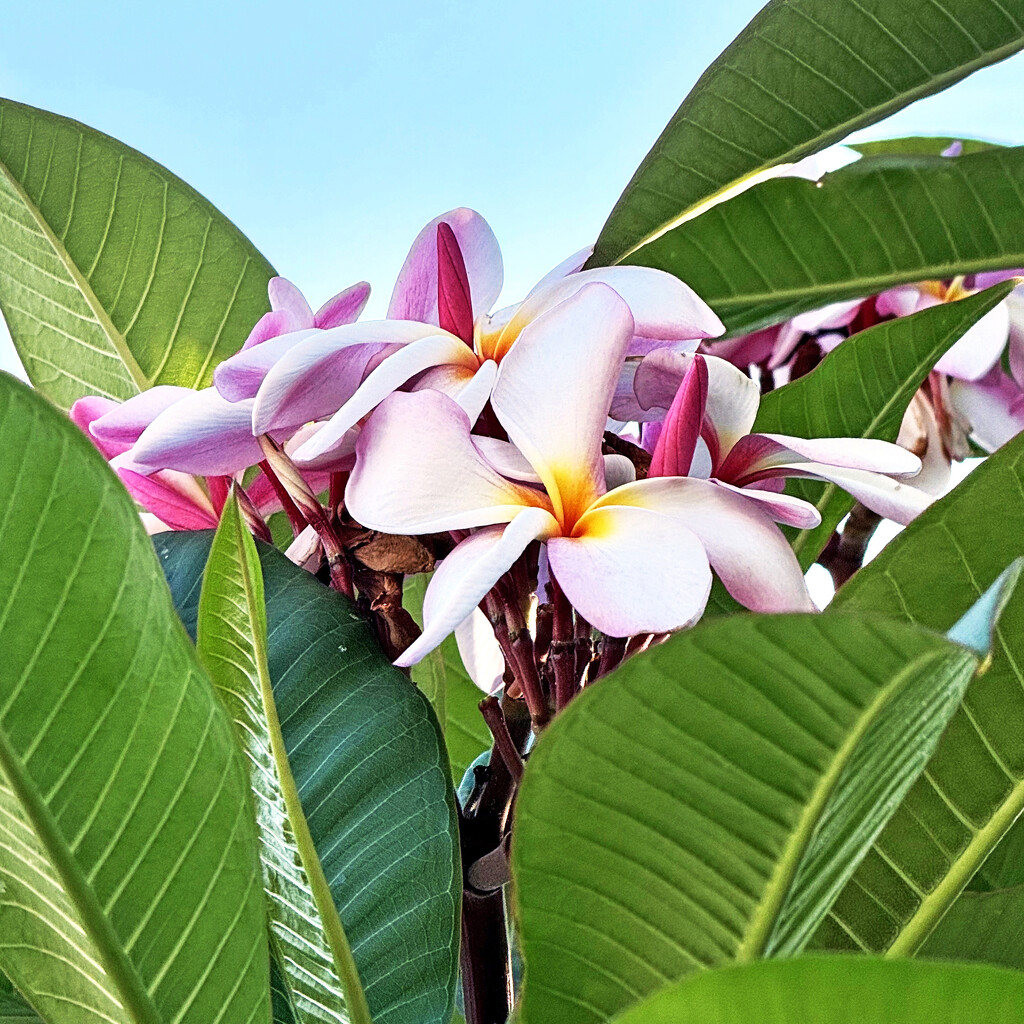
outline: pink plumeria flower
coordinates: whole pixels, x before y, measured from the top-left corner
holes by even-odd
[[[136,502],[155,516],[163,527],[178,530],[193,530],[215,528],[219,519],[219,510],[215,508],[210,496],[191,475],[166,470],[150,475],[141,474],[131,465],[130,452],[134,440],[130,423],[132,413],[121,415],[122,406],[111,400],[98,397],[87,397],[74,402],[69,417],[89,438],[110,463]],[[107,432],[101,429],[97,435],[91,428],[104,419],[115,426]],[[156,398],[167,401],[176,400],[169,390]]]
[[[375,530],[403,534],[472,529],[443,562],[429,585],[424,606],[424,633],[395,663],[413,665],[463,622],[532,541],[544,540],[550,570],[574,606],[597,628],[614,637],[675,630],[693,623],[703,612],[711,586],[711,565],[738,599],[756,610],[813,610],[801,571],[789,546],[768,516],[740,495],[702,480],[671,478],[629,482],[609,489],[601,447],[608,411],[623,358],[636,333],[629,307],[610,286],[593,282],[526,323],[502,360],[491,396],[492,411],[540,487],[500,474],[471,430],[470,416],[446,395],[432,390],[392,394],[379,405],[359,436],[357,463],[346,490],[346,505],[356,520]]]
[[[942,357],[935,366],[936,371],[962,380],[973,381],[981,378],[995,365],[1007,343],[1010,326],[1010,309],[1008,303],[1004,300],[987,313],[964,334]],[[944,303],[956,301],[973,293],[979,289],[966,287],[963,278],[956,278],[949,282],[931,281],[901,286],[882,293],[877,297],[876,305],[879,315],[901,317]]]
[[[836,484],[879,515],[906,524],[932,502],[932,496],[891,477],[916,475],[921,469],[921,460],[898,445],[874,439],[840,438],[806,439],[774,434],[751,433],[760,400],[759,389],[755,382],[727,361],[708,356],[658,352],[646,357],[633,380],[638,402],[650,419],[660,419],[667,405],[660,431],[646,431],[648,445],[654,440],[651,476],[697,476],[763,507],[773,519],[801,528],[814,528],[821,520],[816,507],[780,491],[782,479],[789,477],[815,478]]]
[[[483,218],[469,209],[456,209],[430,222],[416,239],[399,276],[385,322],[358,324],[299,342],[269,370],[257,396],[253,414],[253,432],[260,433],[330,416],[327,425],[295,453],[298,463],[324,458],[385,397],[400,387],[436,389],[456,398],[474,420],[487,402],[499,366],[527,325],[592,282],[611,285],[629,305],[636,325],[632,344],[644,351],[659,345],[714,336],[724,329],[717,317],[683,282],[662,272],[634,266],[580,271],[586,252],[575,255],[546,276],[520,304],[489,314],[503,283],[502,261],[496,239]],[[248,356],[243,353],[225,375],[244,365]]]

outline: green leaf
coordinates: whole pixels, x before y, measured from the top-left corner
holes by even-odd
[[[941,91],[979,68],[1008,57],[1024,46],[1024,8],[1019,0],[920,0],[840,2],[833,0],[771,0],[699,79],[630,181],[601,232],[592,262],[595,266],[616,262],[709,198],[774,165],[797,160],[883,118],[919,98]]]
[[[1008,602],[997,627],[991,667],[972,684],[928,766],[833,907],[814,942],[820,947],[909,954],[919,948],[1024,807],[1024,594],[1018,589]],[[937,629],[947,629],[1003,570],[1009,560],[1024,553],[1024,436],[1019,436],[985,461],[956,488],[919,517],[835,595],[835,612],[866,610]]]
[[[985,140],[927,136],[912,136],[856,143],[848,143],[849,147],[865,156],[898,155],[939,156],[954,143],[959,143],[961,147],[961,155],[965,155],[1005,147],[1001,144]]]
[[[250,782],[256,802],[261,857],[272,939],[271,950],[280,968],[278,980],[281,991],[287,990],[295,1021],[319,1021],[370,1024],[369,1011],[351,950],[314,847],[286,754],[267,664],[267,630],[262,573],[255,545],[233,494],[224,508],[204,573],[197,624],[197,651],[236,726],[239,739],[250,762]]]
[[[14,988],[9,979],[0,974],[0,1024],[39,1024],[40,1019]]]
[[[926,761],[976,665],[969,652],[931,634],[884,620],[806,616],[736,616],[702,625],[623,665],[607,683],[584,692],[545,732],[531,756],[517,804],[513,868],[527,971],[522,1009],[523,1024],[553,1020],[568,1024],[606,1020],[630,1003],[697,968],[798,949],[803,936],[822,915]]]
[[[928,959],[971,961],[1024,970],[1024,885],[991,892],[963,892],[921,947],[917,956]]]
[[[666,270],[688,282],[725,322],[728,331],[737,335],[837,301],[876,294],[897,284],[1024,265],[1024,151],[1023,147],[991,150],[957,158],[899,156],[867,158],[825,177],[820,185],[800,179],[770,180],[674,229],[625,261]]]
[[[0,762],[0,966],[46,1021],[247,1023],[269,1014],[267,944],[255,830],[245,770],[231,726],[182,629],[133,502],[90,442],[40,395],[0,374],[0,428],[7,451],[0,465]]]
[[[158,383],[206,387],[217,363],[235,351],[267,306],[266,285],[274,271],[250,242],[211,204],[165,168],[123,144],[77,122],[7,100],[0,100],[0,306],[31,382],[63,409],[87,393],[121,400]]]
[[[456,785],[461,781],[467,769],[492,743],[492,737],[479,711],[479,703],[484,697],[465,670],[454,635],[449,635],[442,644],[411,669],[412,679],[430,700],[444,733],[453,780]],[[405,578],[404,605],[422,627],[422,603],[428,580],[426,573]]]
[[[834,349],[813,372],[763,397],[754,430],[800,437],[864,437],[895,441],[906,408],[923,379],[949,347],[1009,293],[1013,285],[1008,282],[957,302],[944,304],[861,331]],[[813,481],[790,481],[786,490],[818,506],[823,521],[815,530],[789,531],[796,552],[805,570],[813,563],[841,519],[849,511],[853,500],[838,487]]]
[[[462,879],[454,798],[442,737],[428,700],[382,654],[371,630],[349,602],[268,546],[257,544],[263,575],[268,628],[267,660],[285,746],[309,827],[349,940],[375,1024],[448,1024],[457,976]],[[212,534],[170,533],[153,538],[183,622],[194,634],[201,576]]]
[[[960,1024],[969,1020],[994,1024],[1015,1024],[1020,1018],[1020,1008],[1024,1000],[1024,974],[963,964],[939,964],[844,957],[807,957],[784,961],[769,961],[703,973],[664,990],[616,1019],[616,1024],[752,1024],[912,1024]]]

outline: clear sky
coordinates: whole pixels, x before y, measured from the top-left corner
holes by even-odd
[[[762,5],[754,0],[631,0],[470,3],[463,0],[348,2],[113,3],[109,0],[41,0],[5,7],[0,38],[0,95],[71,116],[116,137],[163,163],[206,195],[241,227],[279,270],[302,287],[314,306],[347,284],[366,278],[376,288],[369,315],[381,315],[410,241],[428,219],[456,205],[474,206],[493,224],[505,256],[507,302],[518,298],[548,268],[593,239],[632,172],[696,78]],[[867,137],[919,133],[985,136],[1004,141],[1024,141],[1024,57],[1016,57],[914,106],[867,133]],[[11,353],[0,340],[0,366],[11,366]]]

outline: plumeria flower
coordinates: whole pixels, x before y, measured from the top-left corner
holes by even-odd
[[[148,475],[138,472],[131,464],[130,453],[133,442],[127,423],[122,423],[120,431],[113,430],[106,436],[99,436],[91,428],[106,417],[117,417],[122,407],[116,402],[102,397],[88,397],[76,401],[70,411],[70,418],[90,439],[109,462],[137,503],[157,518],[160,527],[181,530],[213,529],[218,524],[220,508],[215,507],[210,494],[190,475],[167,470]],[[226,491],[218,495],[222,506]]]
[[[874,439],[840,438],[806,439],[768,433],[751,433],[761,396],[754,381],[726,361],[700,355],[690,356],[665,352],[649,355],[634,379],[639,404],[650,410],[669,405],[659,431],[647,431],[648,444],[655,438],[649,477],[691,475],[733,492],[766,509],[773,519],[801,528],[817,527],[821,518],[815,506],[777,490],[786,477],[818,478],[839,486],[876,513],[906,525],[933,500],[929,494],[890,477],[916,475],[922,467],[919,458],[897,445]]]
[[[641,351],[685,340],[692,342],[723,332],[722,323],[688,286],[664,272],[634,266],[580,271],[586,252],[571,258],[542,280],[520,304],[488,314],[501,289],[503,274],[498,242],[482,217],[470,210],[458,208],[430,222],[416,239],[398,279],[385,322],[357,324],[299,341],[267,371],[253,408],[253,432],[263,433],[330,416],[327,425],[295,452],[298,463],[321,459],[343,443],[344,435],[398,387],[432,388],[457,398],[474,420],[486,403],[500,365],[526,327],[547,311],[593,282],[612,286],[627,303],[635,322],[631,345]],[[257,355],[241,354],[222,370],[223,376],[245,372]]]
[[[635,333],[635,322],[625,301],[607,285],[592,282],[525,324],[501,363],[490,399],[493,413],[541,487],[500,474],[472,434],[470,417],[447,396],[434,390],[392,394],[381,403],[363,429],[346,494],[347,508],[358,521],[372,529],[399,534],[471,530],[435,572],[424,602],[424,633],[395,663],[413,665],[467,618],[494,584],[533,540],[545,541],[549,570],[579,613],[600,630],[614,636],[671,631],[692,624],[702,613],[710,591],[712,565],[737,599],[758,610],[813,610],[801,572],[792,550],[767,514],[737,493],[702,480],[673,477],[630,482],[609,489],[600,446],[621,363]]]

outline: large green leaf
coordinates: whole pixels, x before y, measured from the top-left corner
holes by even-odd
[[[0,464],[0,775],[0,966],[46,1021],[249,1023],[269,1013],[267,944],[254,822],[244,765],[231,726],[180,625],[134,504],[91,443],[39,394],[0,374],[0,422],[6,453]]]
[[[267,308],[266,286],[273,269],[251,244],[215,207],[165,168],[123,144],[74,121],[7,100],[0,100],[0,307],[32,384],[65,409],[86,393],[122,399],[157,383],[201,387],[210,383],[214,366],[240,346],[254,322]]]
[[[940,91],[979,68],[1009,56],[1024,46],[1024,4],[1019,0],[771,0],[701,77],[633,176],[601,232],[594,255],[595,265],[615,262],[704,201],[744,179],[777,164],[797,160],[887,116],[916,99]]]
[[[899,283],[944,278],[985,270],[1024,267],[1024,147],[989,150],[953,159],[921,156],[867,158],[825,177],[820,185],[799,179],[770,180],[670,231],[626,261],[669,271],[686,281],[710,304],[732,333],[741,333],[838,300],[873,295]]]
[[[793,1024],[963,1024],[968,1021],[989,1024],[1017,1024],[1024,1004],[1024,975],[1015,972],[960,964],[929,964],[910,961],[896,962],[865,958],[807,957],[784,961],[771,961],[703,973],[659,993],[615,1019],[617,1024]]]
[[[233,496],[225,505],[203,577],[197,624],[197,651],[234,721],[250,764],[250,784],[255,797],[263,875],[271,933],[271,951],[279,967],[278,989],[290,1006],[292,1019],[299,1024],[309,1021],[370,1023],[369,1012],[351,951],[315,850],[286,755],[267,665],[267,630],[262,573],[255,545]]]
[[[458,785],[469,765],[491,746],[492,737],[478,707],[483,695],[473,682],[463,664],[453,633],[411,670],[412,679],[430,700],[444,733],[454,783]],[[405,605],[418,623],[422,626],[422,603],[428,580],[426,573],[406,578],[403,597]]]
[[[1024,808],[1024,595],[1019,590],[1010,600],[999,622],[990,669],[970,685],[961,710],[954,716],[929,765],[833,907],[814,943],[820,946],[909,953],[917,949]],[[1003,570],[1010,559],[1024,554],[1024,439],[1022,435],[991,456],[952,492],[925,512],[838,592],[833,605],[838,613],[863,609],[942,630]]]
[[[517,804],[513,868],[527,971],[522,1011],[524,1024],[557,1020],[562,1024],[598,1022],[668,982],[702,966],[792,951],[828,906],[926,761],[976,664],[967,651],[932,634],[887,621],[834,616],[736,616],[705,624],[622,666],[607,682],[586,692],[555,720],[532,753]]]
[[[1024,885],[990,892],[963,892],[919,949],[918,955],[923,958],[980,962],[1024,970]]]
[[[351,604],[272,548],[258,544],[263,574],[268,626],[268,664],[284,742],[309,827],[356,962],[375,1024],[449,1024],[457,975],[459,920],[462,880],[454,799],[442,737],[428,701],[381,653],[370,627],[356,614]],[[194,636],[202,572],[210,545],[210,532],[162,534],[154,539],[182,620]]]
[[[936,306],[915,315],[880,324],[843,342],[811,373],[763,397],[754,430],[803,437],[863,437],[895,441],[905,411],[915,391],[942,354],[974,324],[1009,293],[1013,284],[1005,283],[960,301]],[[852,503],[851,497],[833,485],[793,480],[788,484],[788,491],[817,505],[823,517],[820,527],[793,534],[793,546],[805,570],[815,559]]]

